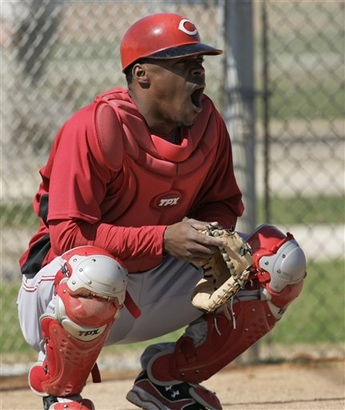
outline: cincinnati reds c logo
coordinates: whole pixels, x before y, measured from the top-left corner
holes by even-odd
[[[191,21],[187,19],[184,19],[180,21],[178,29],[188,35],[193,36],[199,33],[195,26]]]

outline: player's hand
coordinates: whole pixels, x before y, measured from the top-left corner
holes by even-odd
[[[164,248],[165,252],[178,259],[187,261],[198,266],[202,266],[204,264],[210,259],[212,255],[219,251],[219,247],[225,246],[224,240],[219,238],[206,235],[199,231],[205,230],[210,225],[217,225],[217,222],[205,222],[192,219],[188,219],[181,222],[167,226],[164,235]]]

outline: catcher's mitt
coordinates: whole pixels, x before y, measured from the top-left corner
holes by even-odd
[[[252,265],[252,260],[251,249],[248,243],[242,238],[232,229],[225,229],[219,226],[210,226],[202,232],[207,235],[222,237],[226,239],[227,245],[223,248],[210,259],[207,264],[203,266],[204,272],[204,278],[197,283],[192,296],[192,304],[197,308],[207,312],[211,312],[225,304],[231,298],[243,287],[248,279]]]

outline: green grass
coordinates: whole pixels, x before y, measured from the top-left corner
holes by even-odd
[[[0,339],[1,353],[26,352],[33,350],[26,345],[20,329],[17,317],[17,310],[16,303],[17,295],[20,287],[20,283],[17,279],[16,281],[2,280],[0,290],[0,308],[1,312],[0,325]]]
[[[269,101],[270,111],[270,118],[277,120],[286,121],[298,119],[302,121],[324,120],[332,121],[343,118],[344,114],[344,105],[345,101],[342,86],[332,84],[322,88],[318,84],[307,85],[308,78],[298,79],[298,84],[291,82],[282,83],[278,80],[279,85],[270,84],[270,92],[272,93]],[[263,102],[261,98],[257,98],[256,103],[256,111],[258,118],[263,108]],[[301,87],[300,83],[304,84]]]
[[[344,278],[344,260],[335,260],[330,262],[318,263],[310,263],[307,267],[307,274],[301,294],[290,306],[285,314],[272,333],[273,342],[282,344],[297,343],[321,343],[325,342],[340,343],[344,343],[345,339],[345,333]]]
[[[318,86],[303,87],[302,89],[294,88],[293,90],[290,82],[289,88],[284,89],[280,86],[274,90],[270,101],[271,111],[271,118],[278,119],[282,119],[285,121],[290,118],[312,121],[316,118],[328,120],[332,121],[337,118],[341,118],[344,113],[344,97],[343,90],[339,85],[336,90],[331,88],[323,89]]]
[[[16,204],[8,204],[0,205],[0,216],[1,226],[6,227],[16,227],[21,228],[25,227],[30,228],[36,228],[38,224],[38,219],[34,211],[31,203],[18,203]]]
[[[299,197],[297,196],[293,198],[282,198],[272,197],[270,204],[271,215],[270,222],[274,224],[279,224],[283,221],[285,225],[289,226],[290,225],[303,224],[307,225],[318,224],[344,224],[345,220],[345,215],[344,198],[340,196],[326,197]],[[257,207],[259,223],[265,222],[265,216],[264,201],[259,198]]]

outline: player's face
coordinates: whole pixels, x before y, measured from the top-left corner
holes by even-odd
[[[155,120],[161,129],[160,133],[168,133],[177,127],[190,127],[195,121],[196,117],[202,110],[202,97],[205,86],[205,73],[202,56],[192,56],[180,58],[163,60],[152,60],[147,65],[150,81],[150,114],[154,116]]]

